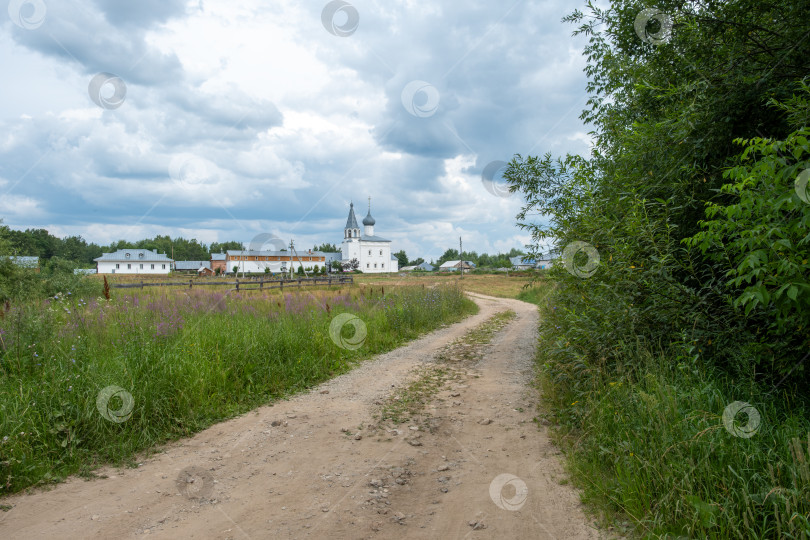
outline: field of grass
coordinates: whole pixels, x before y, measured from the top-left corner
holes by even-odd
[[[171,439],[192,434],[216,422],[309,387],[345,371],[364,358],[387,351],[434,328],[460,319],[478,309],[452,283],[432,289],[420,283],[413,286],[357,286],[296,292],[264,291],[229,292],[208,287],[113,290],[111,300],[67,293],[0,308],[0,494],[15,492],[30,486],[52,482],[74,473],[89,474],[101,463],[131,463],[136,453]]]
[[[404,275],[396,274],[354,274],[356,283],[372,285],[382,285],[386,284],[395,285],[428,284],[426,285],[448,284],[452,283],[460,287],[464,290],[492,296],[508,298],[517,298],[520,293],[524,291],[531,282],[531,277],[524,274],[516,275],[502,273],[494,274],[465,274],[462,279],[458,274],[449,272],[445,273],[435,272],[428,273],[409,273]]]
[[[543,290],[544,277],[540,274],[531,275],[525,272],[516,273],[466,274],[461,279],[458,273],[446,272],[414,272],[398,274],[365,274],[361,273],[333,274],[335,276],[351,276],[359,286],[401,286],[424,285],[428,286],[452,284],[468,291],[500,297],[517,298],[522,294],[526,294],[529,285],[534,277],[538,286],[533,288],[536,294]],[[145,282],[187,282],[191,279],[195,287],[200,287],[211,281],[233,281],[237,278],[231,275],[206,277],[192,276],[183,274],[161,275],[150,276],[117,274],[118,275],[107,275],[108,283],[119,284]],[[278,279],[280,276],[256,276],[256,279]],[[90,278],[100,281],[103,276],[95,275]],[[228,288],[217,286],[217,290],[225,290]],[[240,277],[240,281],[246,281]]]

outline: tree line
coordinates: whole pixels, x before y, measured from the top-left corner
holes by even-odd
[[[490,255],[486,253],[479,254],[474,251],[463,251],[460,257],[457,249],[449,248],[438,259],[429,261],[431,265],[437,268],[447,261],[458,260],[462,260],[471,262],[475,264],[477,268],[511,268],[512,264],[509,257],[524,256],[524,252],[514,248],[507,253],[499,253],[494,255]],[[425,262],[424,258],[409,259],[405,251],[401,250],[393,254],[398,260],[400,269],[405,266],[415,266]]]
[[[237,241],[215,242],[207,245],[195,239],[187,239],[182,237],[172,238],[167,235],[159,235],[149,239],[144,239],[133,242],[122,240],[115,241],[108,245],[101,245],[88,241],[77,235],[60,238],[43,229],[13,230],[0,222],[0,254],[5,255],[32,256],[39,257],[45,266],[63,263],[71,263],[80,267],[94,267],[94,259],[104,254],[127,248],[132,249],[147,249],[166,254],[176,260],[209,260],[212,253],[244,249],[243,243]]]

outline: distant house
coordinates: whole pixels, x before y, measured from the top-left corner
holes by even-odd
[[[433,271],[434,267],[427,262],[423,262],[422,264],[409,266],[404,267],[400,270],[405,272],[418,271]]]
[[[13,264],[19,268],[22,268],[32,270],[39,273],[39,257],[33,256],[11,256],[7,258],[9,258]]]
[[[514,269],[518,270],[541,269],[545,269],[549,268],[555,259],[548,257],[543,259],[537,260],[523,256],[518,256],[516,257],[511,257],[510,260]]]
[[[97,269],[74,269],[74,272],[73,270],[74,275],[93,275],[97,273]]]
[[[174,266],[175,272],[180,273],[202,275],[213,275],[212,265],[210,261],[175,261]]]
[[[535,268],[537,264],[534,259],[523,256],[510,257],[510,261],[515,270],[527,270]]]
[[[554,262],[560,258],[560,253],[554,250],[551,250],[543,257],[537,261],[537,268],[542,269],[547,269],[551,267]]]
[[[475,264],[470,261],[465,261],[455,260],[453,261],[448,261],[444,263],[439,267],[439,271],[458,271],[463,268],[465,270],[470,270],[475,268]]]
[[[212,253],[211,256],[210,267],[213,273],[216,273],[218,269],[221,275],[227,272],[227,264],[226,260],[227,256],[225,253]]]
[[[97,265],[97,273],[102,274],[167,274],[171,271],[174,261],[164,254],[160,254],[155,251],[144,249],[122,249],[112,253],[104,253],[101,257],[94,259]]]

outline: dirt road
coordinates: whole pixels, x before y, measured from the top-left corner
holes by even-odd
[[[551,445],[544,428],[533,423],[535,396],[528,385],[536,342],[537,312],[534,306],[519,301],[472,295],[481,308],[479,314],[376,358],[310,392],[214,426],[192,438],[168,445],[163,453],[145,460],[137,469],[101,469],[106,478],[89,481],[74,478],[46,492],[10,497],[1,502],[14,507],[0,514],[0,538],[215,538],[219,539],[264,538],[598,538],[598,534],[585,517],[575,491],[565,481],[558,451]],[[509,309],[518,315],[483,348],[482,359],[457,371],[462,374],[443,383],[425,410],[432,419],[430,430],[414,422],[371,429],[382,405],[417,376],[418,368],[434,365],[436,354],[496,313]]]

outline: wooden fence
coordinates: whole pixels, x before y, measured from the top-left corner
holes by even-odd
[[[253,278],[231,281],[221,281],[195,280],[191,279],[186,282],[148,282],[113,284],[109,287],[118,289],[153,287],[187,287],[191,290],[194,285],[201,286],[209,286],[228,285],[235,286],[235,290],[252,290],[279,289],[283,291],[285,287],[299,289],[304,286],[353,284],[353,276],[343,276],[339,277],[326,277],[291,279],[282,279],[266,280]]]

